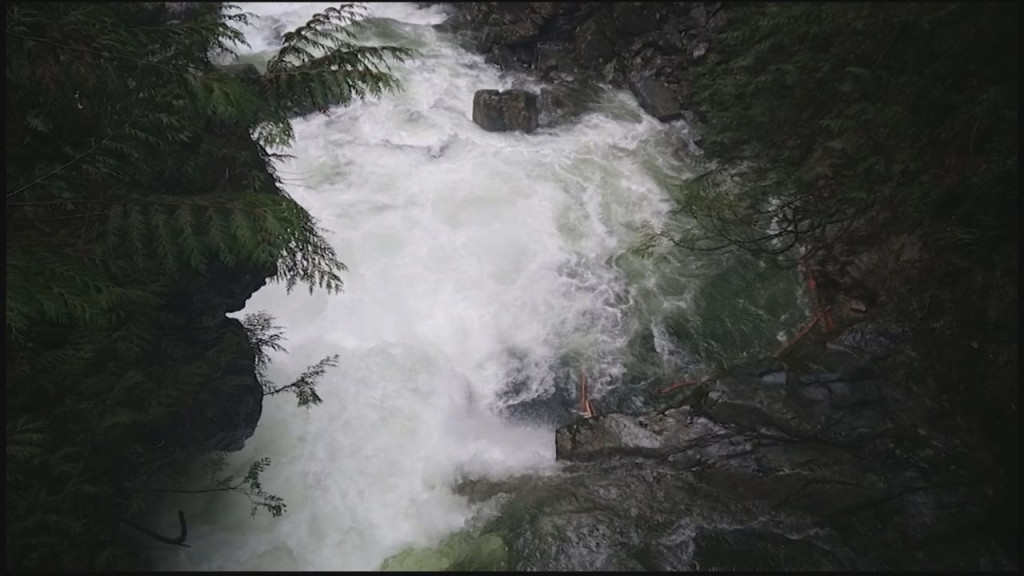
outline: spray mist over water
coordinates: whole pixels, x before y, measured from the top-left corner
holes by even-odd
[[[634,327],[629,319],[638,289],[616,265],[646,223],[664,219],[668,201],[648,168],[673,169],[667,146],[673,129],[643,115],[630,95],[608,90],[600,106],[613,112],[589,114],[574,124],[531,134],[485,132],[471,121],[472,95],[479,88],[510,88],[513,80],[431,29],[445,17],[440,8],[418,9],[412,3],[370,6],[370,42],[396,43],[420,49],[421,55],[395,67],[404,91],[295,121],[294,159],[278,165],[288,191],[319,220],[348,269],[344,294],[328,295],[270,285],[251,297],[243,314],[267,309],[286,330],[288,354],[275,356],[269,377],[284,384],[325,355],[340,354],[339,366],[329,371],[317,389],[324,403],[308,411],[296,408],[291,397],[267,397],[259,427],[241,452],[231,455],[231,466],[242,473],[252,460],[269,455],[274,464],[260,477],[266,490],[284,497],[289,509],[282,518],[251,517],[244,497],[223,495],[181,501],[190,519],[190,548],[160,552],[162,567],[182,569],[371,570],[408,546],[429,546],[464,526],[473,511],[450,487],[462,477],[495,477],[555,470],[553,430],[510,423],[498,414],[503,405],[549,393],[565,356],[584,367],[599,398],[622,372],[622,351]],[[255,4],[242,7],[264,17],[247,34],[255,54],[277,48],[280,34],[329,4]],[[513,395],[506,394],[510,374],[525,385]]]

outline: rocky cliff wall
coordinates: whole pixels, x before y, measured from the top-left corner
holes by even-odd
[[[727,19],[722,3],[684,2],[620,2],[604,3],[582,2],[523,2],[517,3],[452,3],[453,15],[440,28],[459,34],[466,46],[485,54],[488,60],[505,70],[530,72],[554,84],[584,81],[601,81],[616,87],[630,89],[644,108],[655,117],[667,121],[680,117],[690,104],[685,75],[691,63],[704,57],[713,41],[714,34],[725,26]]]
[[[568,462],[565,476],[520,479],[506,483],[468,482],[463,488],[473,498],[486,499],[502,493],[506,520],[490,525],[508,546],[510,564],[521,569],[918,569],[923,568],[1014,569],[1016,523],[1004,509],[1016,509],[1016,431],[985,432],[986,423],[966,419],[963,402],[993,391],[1008,394],[997,404],[1014,407],[1011,397],[1017,386],[1002,376],[1016,373],[1015,339],[996,361],[963,363],[977,368],[978,390],[956,395],[947,390],[930,354],[959,347],[922,338],[920,327],[958,321],[963,303],[922,311],[924,299],[912,288],[940,270],[920,238],[869,236],[816,254],[807,267],[839,327],[826,339],[811,338],[788,352],[783,363],[769,360],[741,366],[678,399],[675,409],[647,414],[609,414],[560,429],[556,441],[559,458]],[[555,92],[541,93],[542,104],[596,81],[631,90],[648,113],[666,122],[682,117],[695,124],[685,77],[691,64],[704,58],[728,23],[728,8],[719,3],[482,2],[451,4],[452,17],[441,26],[504,70],[529,73],[554,85]],[[1015,309],[1015,295],[996,290],[994,310]]]

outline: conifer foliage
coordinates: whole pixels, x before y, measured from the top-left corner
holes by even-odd
[[[286,36],[264,73],[243,74],[221,65],[244,40],[244,26],[251,16],[221,3],[14,3],[5,4],[7,125],[6,244],[7,569],[93,569],[141,566],[127,531],[152,502],[146,486],[173,486],[184,463],[203,450],[203,423],[223,419],[223,399],[253,383],[253,365],[236,361],[261,355],[261,342],[247,342],[243,328],[222,314],[237,307],[209,289],[212,277],[244,278],[255,290],[267,276],[293,286],[340,291],[342,264],[310,214],[288,196],[274,170],[275,149],[292,142],[291,118],[399,87],[387,64],[412,56],[406,48],[359,45],[352,32],[359,9],[351,4],[325,10]],[[311,384],[335,361],[329,356],[288,387],[305,405],[320,402]]]
[[[674,231],[673,239],[689,248],[740,248],[762,253],[776,253],[812,243],[821,247],[853,231],[881,234],[910,233],[959,249],[987,252],[994,245],[1015,243],[1017,203],[1018,14],[1015,3],[760,3],[727,5],[728,23],[703,62],[691,70],[694,104],[706,123],[703,146],[710,160],[704,173],[679,191],[680,210],[699,225]]]

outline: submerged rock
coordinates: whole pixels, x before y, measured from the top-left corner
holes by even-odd
[[[538,99],[539,117],[539,125],[545,127],[558,125],[575,119],[592,108],[593,104],[600,99],[600,90],[597,86],[587,83],[556,82],[550,87],[541,88]]]
[[[479,90],[474,94],[472,119],[475,123],[488,131],[521,131],[527,133],[533,132],[537,129],[539,122],[538,98],[536,94],[523,90],[514,89],[505,91],[491,90]]]

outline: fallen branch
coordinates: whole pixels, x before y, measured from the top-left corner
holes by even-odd
[[[662,395],[666,394],[671,391],[685,386],[694,385],[700,384],[708,380],[703,381],[703,382],[695,380],[682,380],[662,389],[658,390],[656,394]]]
[[[167,544],[188,547],[190,547],[184,543],[187,537],[187,526],[185,516],[183,511],[179,510],[178,515],[180,526],[180,533],[176,538],[172,538],[161,535],[146,528],[134,522],[127,520],[119,520],[120,522],[133,528],[154,540]]]

